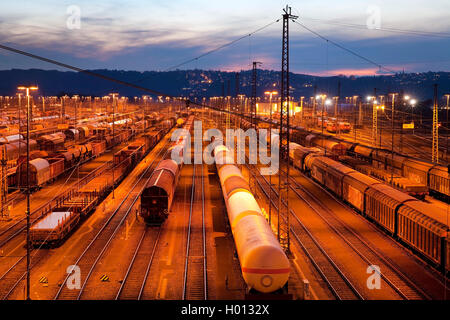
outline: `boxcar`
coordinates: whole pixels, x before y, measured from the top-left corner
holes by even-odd
[[[424,202],[416,201],[411,201],[402,205],[398,211],[398,232],[397,234],[399,238],[437,264],[445,264],[445,250],[445,245],[448,227],[447,225],[439,221],[445,214],[442,209]]]
[[[342,180],[344,176],[350,172],[354,172],[354,170],[342,164],[331,159],[326,157],[319,156],[313,158],[308,162],[306,163],[310,171],[313,178],[339,196],[342,196]]]
[[[140,213],[146,222],[150,224],[163,222],[170,211],[175,190],[179,176],[179,169],[178,165],[174,160],[166,159],[161,162],[155,170],[141,195],[141,209]]]
[[[39,142],[41,149],[48,151],[55,152],[60,149],[64,147],[64,139],[59,135],[51,134],[53,135],[44,135],[39,138]]]
[[[392,234],[395,235],[397,230],[396,217],[396,213],[399,206],[404,203],[409,202],[418,201],[418,200],[385,184],[376,184],[371,186],[366,190],[365,197],[365,214],[386,229]]]
[[[342,184],[342,197],[344,201],[345,201],[362,213],[366,212],[365,211],[365,193],[367,189],[371,186],[382,183],[379,181],[361,173],[356,171],[352,171],[354,172],[350,172],[343,177]]]
[[[414,182],[424,185],[428,185],[428,173],[434,165],[425,162],[412,159],[406,159],[403,164],[403,176]]]
[[[448,167],[440,166],[438,165],[432,168],[431,168],[428,174],[429,176],[429,181],[428,185],[430,189],[433,193],[437,193],[445,197],[447,201],[450,199],[450,183]]]
[[[30,179],[30,187],[33,189],[40,187],[51,179],[50,166],[49,162],[46,159],[38,158],[36,159],[30,160],[29,164],[30,176],[29,181]],[[20,167],[18,178],[18,182],[19,186],[23,188],[27,187],[27,173],[26,175],[27,167],[27,162],[22,162]]]
[[[50,174],[50,180],[54,180],[55,179],[64,172],[65,167],[64,166],[64,160],[60,158],[48,158],[47,161],[49,162]]]
[[[290,155],[289,155],[292,162],[294,166],[303,171],[306,171],[305,160],[306,156],[310,154],[315,154],[319,155],[321,154],[320,149],[316,148],[309,148],[299,145],[295,143],[290,143],[290,149],[289,151]]]

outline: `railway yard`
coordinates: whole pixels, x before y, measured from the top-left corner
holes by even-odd
[[[30,135],[30,162],[26,156],[27,142],[22,125],[19,132],[3,134],[1,142],[6,154],[4,169],[7,191],[2,201],[2,219],[0,223],[0,300],[18,300],[27,299],[27,277],[29,281],[29,297],[34,300],[223,300],[267,299],[284,300],[447,300],[449,296],[450,247],[448,230],[449,174],[446,165],[432,163],[367,144],[353,142],[349,139],[293,126],[289,142],[287,198],[279,198],[281,174],[263,175],[264,164],[249,162],[249,146],[244,147],[245,163],[235,163],[238,154],[220,139],[208,150],[213,162],[204,162],[207,140],[194,141],[198,123],[202,124],[201,136],[209,129],[249,129],[254,127],[248,118],[228,115],[214,110],[186,108],[178,102],[157,102],[149,108],[131,104],[114,115],[93,116],[86,111],[83,123],[58,127],[58,119],[48,118],[48,128],[35,128]],[[288,221],[289,251],[283,247],[280,225]],[[27,226],[27,190],[31,190],[29,232]],[[272,130],[268,143],[279,143],[278,130]],[[286,209],[286,215],[281,214],[280,206]],[[27,259],[27,238],[30,251]]]

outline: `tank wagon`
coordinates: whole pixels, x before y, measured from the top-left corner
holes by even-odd
[[[183,153],[189,141],[185,135],[181,135],[178,140],[173,142],[169,148],[164,159],[158,165],[153,172],[140,197],[140,215],[148,225],[157,225],[163,223],[168,216],[172,206],[173,199],[178,182],[179,177],[183,164]],[[193,125],[194,116],[189,117],[184,125],[184,129],[189,132]],[[177,151],[182,162],[178,163],[171,158],[172,151]]]
[[[288,280],[290,272],[290,266],[289,261],[273,233],[252,193],[239,168],[232,164],[227,164],[223,159],[232,159],[233,155],[224,145],[215,147],[214,154],[219,177],[228,214],[229,221],[234,239],[243,277],[248,287],[262,293],[271,293],[283,288]]]

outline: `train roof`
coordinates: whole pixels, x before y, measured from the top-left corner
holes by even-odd
[[[36,159],[30,160],[29,163],[31,166],[35,167],[37,171],[39,171],[49,167],[49,162],[46,160],[42,158],[38,158]]]
[[[421,201],[406,202],[399,210],[399,214],[402,214],[408,217],[422,225],[433,230],[438,233],[440,233],[444,236],[449,227],[449,223],[447,219],[447,212],[444,210],[431,204],[426,203]]]
[[[429,163],[414,159],[410,158],[408,158],[404,161],[404,165],[407,166],[427,172],[435,165],[430,163]]]
[[[346,177],[348,177],[354,179],[358,183],[363,184],[367,186],[369,186],[381,183],[381,182],[369,176],[357,171],[355,171],[347,173]]]
[[[155,174],[157,174],[157,171],[162,170],[167,170],[171,172],[174,176],[176,176],[178,169],[178,165],[174,160],[170,159],[166,159],[162,161],[161,162],[155,170]]]
[[[448,178],[449,174],[448,167],[440,166],[442,165],[436,165],[436,166],[430,169],[429,173],[432,174],[446,178]]]
[[[403,203],[408,202],[418,201],[417,199],[405,193],[395,189],[385,184],[377,184],[370,186],[366,193],[366,194],[371,196],[390,206],[391,208],[395,209],[399,205]]]
[[[356,145],[354,148],[354,152],[358,154],[360,154],[364,156],[369,157],[371,156],[374,149],[363,145]]]

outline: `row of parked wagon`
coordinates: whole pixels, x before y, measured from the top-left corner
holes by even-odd
[[[187,137],[193,126],[194,117],[190,116],[185,123],[179,121],[177,125],[183,125],[184,132],[171,144],[163,159],[154,170],[140,197],[140,215],[147,224],[160,224],[164,222],[170,212],[175,192],[178,182],[181,170],[184,163],[184,152],[186,152],[187,144],[191,141]],[[175,120],[170,125],[175,125]]]
[[[30,236],[32,244],[37,247],[42,245],[49,246],[57,246],[93,211],[110,192],[114,184],[118,185],[143,157],[157,144],[167,131],[165,130],[153,130],[144,134],[126,147],[120,150],[114,154],[113,161],[106,163],[101,171],[90,181],[78,190],[70,192],[57,203],[51,211],[33,225],[30,230]]]
[[[313,179],[325,187],[365,216],[380,225],[384,230],[410,247],[443,270],[450,271],[450,260],[449,229],[445,211],[438,207],[421,201],[386,184],[350,168],[322,154],[317,148],[309,148],[291,142],[290,147],[290,157],[294,166],[310,175]]]
[[[427,187],[430,193],[447,201],[450,199],[449,171],[448,167],[413,158],[408,156],[395,153],[392,155],[391,151],[383,149],[369,147],[358,143],[339,140],[333,137],[323,136],[319,134],[311,134],[310,132],[302,130],[293,130],[291,136],[291,141],[301,144],[307,147],[319,147],[325,150],[327,156],[337,159],[343,156],[351,156],[363,160],[369,165],[405,178],[409,180],[415,184],[419,184]]]

